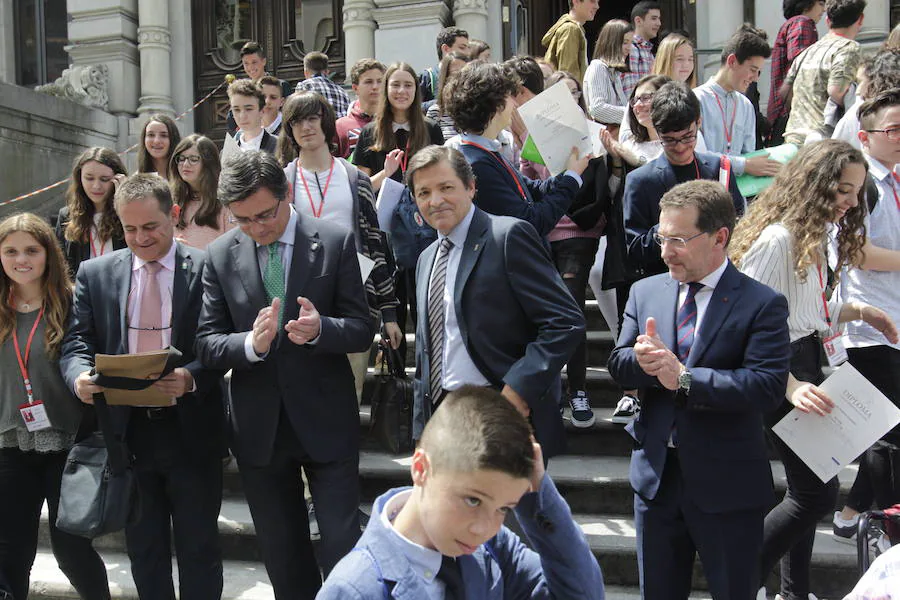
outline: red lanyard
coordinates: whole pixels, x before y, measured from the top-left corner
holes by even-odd
[[[310,205],[313,216],[320,219],[324,206],[325,198],[333,174],[335,161],[332,156],[328,177],[324,189],[319,188],[321,199],[319,204],[318,211],[315,207],[310,190],[298,158],[297,161],[297,170],[299,173],[305,189]]]
[[[822,272],[822,268],[819,264],[817,267],[817,272],[822,290],[821,294],[822,296],[822,300],[825,313],[825,319],[827,324],[829,328],[831,328],[832,322],[827,304],[827,301],[825,293],[825,286],[823,277]]]
[[[401,174],[405,174],[406,168],[408,163],[409,155],[409,141],[407,141],[403,155],[400,160],[400,166]]]
[[[733,135],[733,129],[737,111],[737,103],[735,103],[730,126],[728,125],[727,120],[726,111],[714,90],[713,94],[715,98],[721,114],[724,128],[725,128],[725,134],[727,145],[726,153],[730,153],[731,151]]]
[[[99,246],[95,245],[95,239],[97,239],[94,235],[94,228],[92,227],[89,233],[89,238],[91,249],[91,258],[95,257],[102,256],[105,250],[105,245],[103,241],[99,239]]]
[[[16,355],[25,386],[29,405],[34,403],[33,389],[30,380],[27,365],[29,359],[32,342],[39,324],[44,313],[44,307],[43,304],[28,337],[25,350],[24,359],[21,353],[16,327],[13,328],[13,339]]]
[[[474,146],[481,149],[487,153],[504,167],[512,178],[522,199],[527,201],[527,196],[518,177],[510,165],[504,160],[500,158],[493,152],[484,147],[478,143],[466,140],[462,142],[464,144]],[[698,179],[699,177],[699,169],[698,171]]]

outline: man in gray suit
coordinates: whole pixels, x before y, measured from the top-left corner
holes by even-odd
[[[218,196],[239,226],[208,246],[208,263],[203,279],[204,293],[196,345],[198,356],[207,366],[232,370],[230,402],[232,444],[266,566],[277,600],[313,598],[321,585],[320,568],[327,575],[336,562],[353,547],[360,534],[358,514],[359,419],[353,375],[345,354],[366,350],[374,334],[352,233],[321,220],[302,218],[293,210],[289,185],[280,166],[270,154],[251,150],[226,161],[219,179]],[[321,533],[318,565],[313,554],[299,468],[306,471]]]
[[[424,219],[439,232],[438,240],[421,254],[417,267],[418,311],[415,386],[414,437],[420,436],[423,426],[446,393],[467,384],[495,387],[523,414],[530,417],[546,458],[564,450],[565,437],[557,401],[561,370],[575,348],[585,328],[583,314],[562,281],[541,238],[530,223],[515,218],[490,215],[474,206],[475,179],[470,165],[458,150],[430,145],[413,156],[406,171],[407,182]]]

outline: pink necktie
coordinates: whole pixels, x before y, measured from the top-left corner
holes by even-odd
[[[159,262],[153,261],[145,264],[145,283],[140,305],[140,314],[137,320],[139,329],[137,339],[137,353],[162,349],[162,299],[157,275],[162,266]]]

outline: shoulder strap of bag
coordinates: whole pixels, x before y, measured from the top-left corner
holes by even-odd
[[[866,178],[866,183],[865,187],[866,193],[866,204],[870,215],[871,215],[877,203],[879,195],[877,184],[874,178],[871,174],[868,174]]]

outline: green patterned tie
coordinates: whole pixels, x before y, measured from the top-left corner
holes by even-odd
[[[281,298],[281,305],[278,320],[280,326],[284,308],[285,285],[284,270],[281,258],[278,251],[280,242],[276,241],[268,245],[268,262],[264,274],[263,281],[268,301],[269,305],[275,297]]]

